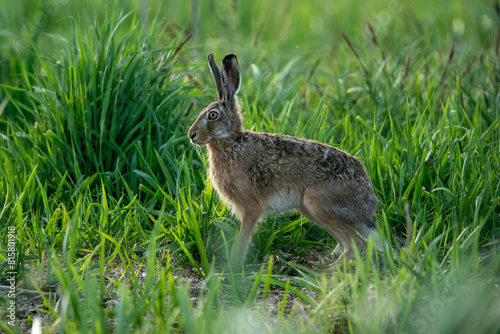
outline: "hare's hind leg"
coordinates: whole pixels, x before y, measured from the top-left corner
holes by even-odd
[[[329,203],[322,196],[320,191],[314,190],[316,191],[308,191],[304,192],[303,207],[298,211],[311,221],[317,225],[325,229],[336,241],[338,245],[334,250],[334,254],[339,254],[339,257],[334,261],[333,266],[343,263],[343,256],[348,260],[354,258],[354,250],[352,246],[353,239],[358,250],[363,250],[363,244],[357,237],[352,230],[352,226],[341,220],[329,206]]]
[[[231,260],[231,267],[236,269],[240,267],[244,262],[245,258],[252,236],[254,230],[257,222],[260,217],[261,213],[256,210],[252,212],[250,211],[243,212],[241,215],[241,228],[237,240],[233,256]]]
[[[319,220],[312,215],[306,207],[303,207],[297,210],[302,216],[306,218],[311,222],[320,227],[326,230],[335,240],[337,244],[335,248],[332,252],[332,255],[336,256],[337,257],[341,256],[344,250],[344,247],[341,241],[341,237],[332,229],[326,224],[324,224]]]

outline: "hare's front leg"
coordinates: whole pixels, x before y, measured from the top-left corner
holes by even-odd
[[[245,258],[252,236],[255,226],[257,222],[260,217],[260,213],[247,211],[242,214],[241,221],[241,227],[236,244],[234,253],[231,262],[231,267],[235,269],[239,268],[244,262]]]

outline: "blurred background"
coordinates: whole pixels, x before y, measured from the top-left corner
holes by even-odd
[[[213,52],[217,60],[229,53],[236,53],[239,57],[246,75],[254,63],[254,73],[266,66],[275,67],[293,66],[290,75],[299,75],[314,69],[314,82],[323,86],[334,85],[337,78],[347,71],[357,67],[357,61],[341,36],[341,32],[345,33],[362,57],[373,58],[382,52],[404,62],[408,55],[427,52],[425,59],[430,66],[435,58],[447,58],[452,44],[455,44],[455,57],[461,61],[472,60],[478,49],[490,45],[495,46],[498,23],[498,3],[490,0],[458,1],[424,0],[420,1],[354,0],[317,1],[279,0],[271,2],[263,1],[214,0],[166,1],[154,0],[108,1],[30,0],[16,1],[0,0],[0,82],[15,85],[21,75],[17,58],[28,61],[27,70],[31,71],[34,55],[29,51],[34,46],[45,55],[57,59],[60,52],[61,38],[68,38],[68,32],[73,28],[72,20],[78,20],[81,31],[89,21],[103,22],[115,12],[131,13],[129,20],[142,21],[147,25],[159,23],[165,32],[162,36],[164,45],[174,39],[183,40],[192,35],[183,48],[182,58],[194,66],[204,64],[208,52]],[[126,34],[133,26],[127,22],[118,26],[117,35]],[[191,75],[206,77],[206,71],[196,71]],[[0,98],[3,102],[6,93],[0,89]],[[378,45],[372,44],[374,32]],[[14,112],[8,105],[4,112]]]
[[[497,29],[498,15],[494,9],[495,2],[487,0],[465,1],[442,1],[438,0],[400,1],[377,0],[373,1],[352,0],[318,1],[278,0],[270,3],[266,1],[210,0],[170,1],[150,0],[112,1],[26,0],[13,2],[2,0],[0,16],[0,50],[2,57],[2,70],[4,77],[9,74],[6,69],[6,58],[14,56],[26,56],[26,40],[36,43],[42,51],[53,56],[57,55],[57,43],[50,34],[66,35],[70,25],[68,17],[79,19],[90,16],[102,22],[108,14],[117,10],[134,13],[135,19],[151,24],[155,18],[162,23],[170,36],[181,34],[194,34],[187,47],[196,51],[191,54],[193,60],[200,61],[197,57],[204,59],[209,52],[213,52],[218,58],[230,52],[236,53],[245,60],[256,62],[260,58],[265,57],[274,65],[280,58],[287,62],[299,54],[309,66],[320,58],[322,66],[333,67],[339,62],[346,66],[345,58],[353,58],[352,54],[342,52],[346,47],[339,32],[344,31],[356,46],[364,48],[363,41],[371,38],[367,22],[371,23],[381,47],[396,53],[400,52],[402,48],[410,48],[421,39],[436,46],[434,51],[448,53],[451,43],[456,42],[459,56],[466,57],[476,49],[491,40]],[[122,24],[120,33],[125,33],[131,26]],[[367,49],[367,55],[374,50]]]
[[[425,52],[422,63],[432,67],[434,61],[445,59],[454,43],[455,58],[466,63],[476,57],[478,49],[495,45],[499,16],[497,2],[489,0],[463,1],[424,0],[420,1],[354,0],[317,1],[279,0],[271,2],[263,1],[213,0],[167,1],[154,0],[108,1],[30,0],[16,1],[0,0],[0,82],[17,87],[24,71],[34,72],[35,57],[32,51],[33,47],[47,57],[59,59],[62,40],[69,39],[69,32],[75,27],[74,20],[78,21],[78,28],[82,31],[92,22],[102,22],[117,12],[130,13],[127,21],[117,27],[116,35],[122,36],[134,28],[131,21],[143,21],[145,25],[159,25],[163,31],[161,44],[166,45],[173,40],[184,41],[191,36],[183,47],[180,55],[185,63],[195,66],[204,65],[207,53],[212,52],[219,61],[226,53],[237,53],[244,71],[243,75],[266,73],[268,69],[289,67],[290,76],[305,74],[303,80],[313,80],[312,84],[319,84],[320,95],[327,86],[334,85],[343,74],[358,67],[358,62],[341,36],[343,31],[363,58],[376,58],[383,52],[385,61],[389,56],[404,66],[407,57]],[[1,115],[13,115],[14,107],[6,102],[6,92],[0,87]],[[207,77],[207,71],[193,71],[190,77],[202,80]],[[296,81],[292,80],[283,89],[295,90]],[[25,61],[26,68],[21,70],[19,60]],[[410,63],[410,77],[415,65]],[[251,91],[255,87],[242,87]],[[377,45],[373,44],[375,35]]]
[[[392,1],[382,0],[368,1],[354,0],[318,1],[278,0],[271,3],[264,1],[213,0],[168,1],[152,0],[110,1],[28,0],[13,2],[1,0],[0,28],[2,32],[2,50],[15,49],[16,45],[9,45],[5,35],[10,34],[34,38],[49,51],[52,45],[45,34],[62,33],[67,30],[67,17],[95,16],[101,20],[115,8],[134,12],[137,18],[150,23],[152,18],[157,17],[173,30],[178,29],[188,33],[195,33],[194,39],[198,43],[191,43],[191,47],[196,47],[203,55],[210,51],[222,53],[235,52],[257,56],[266,48],[268,58],[272,52],[313,55],[324,57],[333,56],[340,42],[340,30],[351,36],[354,41],[366,37],[359,33],[367,33],[366,21],[370,21],[383,45],[400,38],[394,35],[414,33],[409,42],[418,37],[434,40],[442,43],[468,41],[471,48],[485,42],[492,32],[496,30],[496,17],[493,1],[411,1]]]

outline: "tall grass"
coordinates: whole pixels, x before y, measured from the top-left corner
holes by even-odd
[[[186,96],[191,87],[182,80],[190,69],[176,63],[176,56],[181,49],[181,39],[166,37],[160,24],[153,23],[146,29],[130,15],[111,14],[101,24],[87,18],[67,19],[67,25],[71,32],[68,37],[52,36],[57,41],[58,51],[54,58],[41,53],[36,44],[32,45],[33,55],[37,60],[38,73],[24,77],[20,88],[2,86],[11,97],[11,103],[23,117],[16,122],[12,122],[4,135],[7,144],[22,149],[22,153],[10,148],[10,159],[28,167],[38,165],[42,183],[50,195],[55,192],[71,197],[78,188],[97,173],[101,174],[108,190],[117,196],[123,193],[131,196],[137,193],[144,174],[152,174],[172,196],[176,187],[167,170],[174,171],[181,151],[176,147],[185,141],[179,132],[180,122],[188,107]],[[12,91],[21,91],[25,98],[25,102],[13,98]],[[124,34],[121,25],[128,25],[128,32]]]
[[[122,12],[110,7],[93,16],[74,3],[62,4],[54,18],[70,13],[72,17],[38,26],[20,26],[3,12],[2,35],[23,39],[22,47],[0,40],[0,52],[10,67],[2,67],[0,89],[0,241],[0,285],[6,284],[8,226],[15,226],[18,294],[16,303],[29,305],[17,313],[18,327],[7,325],[5,309],[9,300],[2,290],[0,327],[7,333],[27,332],[36,316],[41,318],[44,331],[76,333],[141,332],[333,332],[388,333],[499,332],[500,260],[498,249],[500,185],[499,74],[498,37],[499,11],[488,2],[453,4],[425,1],[417,8],[406,3],[370,2],[303,3],[278,1],[272,11],[262,2],[200,2],[199,46],[190,45],[189,34],[168,20],[190,30],[189,11],[178,4],[149,2],[157,14],[168,13],[165,21],[149,19],[143,24],[132,0]],[[206,151],[189,146],[185,133],[200,109],[214,99],[215,93],[204,55],[212,50],[219,59],[227,52],[238,53],[243,76],[240,97],[247,129],[295,135],[332,144],[361,158],[370,175],[380,203],[376,229],[391,246],[383,253],[377,253],[374,240],[368,240],[365,252],[331,274],[311,269],[309,261],[324,260],[335,244],[328,234],[295,213],[265,216],[254,237],[247,264],[239,273],[226,268],[239,225],[205,177]],[[29,18],[36,9],[47,10],[47,4],[31,0],[31,10],[24,10],[26,3],[12,4]]]

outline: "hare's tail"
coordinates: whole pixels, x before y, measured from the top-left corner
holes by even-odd
[[[359,232],[362,237],[368,240],[371,235],[374,235],[375,237],[376,246],[379,252],[382,252],[388,249],[388,244],[384,237],[382,240],[379,235],[373,222],[369,221],[368,221],[360,225]]]

